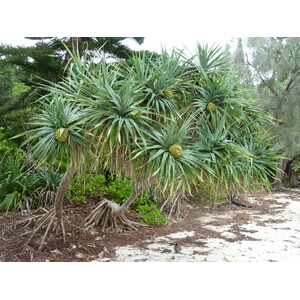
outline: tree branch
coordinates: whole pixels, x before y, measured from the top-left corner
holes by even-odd
[[[285,89],[286,92],[289,92],[289,88],[290,89],[293,82],[294,82],[297,77],[299,72],[298,73],[299,69],[298,71],[298,66],[296,65],[291,73],[292,75]]]
[[[250,62],[248,58],[248,56],[246,53],[246,58],[248,65],[252,67],[256,72],[260,78],[263,84],[267,87],[268,87],[271,92],[277,99],[281,99],[281,98],[277,91],[273,88],[273,86],[268,83],[259,72],[256,67],[252,64]]]
[[[112,210],[112,215],[115,217],[121,215],[139,196],[144,190],[155,183],[155,176],[152,176],[150,179],[146,179],[141,185],[140,187],[136,188],[132,194],[129,197],[121,206],[117,205],[113,205],[116,203],[111,203],[111,205],[109,205]]]

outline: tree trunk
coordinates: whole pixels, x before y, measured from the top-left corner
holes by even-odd
[[[283,184],[282,181],[285,175],[285,171],[287,166],[287,164],[289,160],[288,158],[283,158],[279,166],[279,167],[281,171],[277,171],[276,173],[276,177],[273,183],[272,182],[272,187],[275,188],[281,188]]]
[[[76,168],[74,163],[72,162],[69,166],[61,181],[59,185],[59,187],[56,193],[55,202],[55,206],[56,216],[60,223],[63,219],[63,208],[62,210],[63,205],[64,197],[67,190],[75,173],[76,173]]]
[[[292,167],[288,175],[288,187],[292,188],[296,188],[298,185],[298,172],[294,170],[293,171]]]
[[[292,188],[294,188],[298,186],[298,175],[299,171],[293,169],[293,164],[297,162],[298,158],[294,158],[293,160],[289,162],[287,168],[286,167],[287,181],[287,187]]]

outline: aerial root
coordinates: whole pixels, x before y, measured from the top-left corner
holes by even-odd
[[[160,209],[163,210],[164,206],[165,207],[167,203],[169,208],[169,206],[171,206],[169,212],[168,218],[170,219],[173,213],[173,212],[179,214],[180,214],[180,202],[182,198],[182,195],[177,193],[175,193],[173,194],[167,198],[163,204]]]
[[[39,208],[34,212],[39,212],[41,209],[43,213],[36,215],[35,215],[28,217],[28,216],[24,219],[26,220],[17,221],[14,226],[14,228],[18,228],[16,227],[20,226],[24,229],[35,223],[36,223],[37,220],[43,216],[44,216],[45,211],[46,213],[49,211],[44,208]],[[26,232],[21,235],[21,236],[29,234],[31,232]]]
[[[135,230],[147,225],[132,221],[124,214],[117,216],[113,216],[111,207],[109,205],[110,201],[105,199],[93,209],[93,210],[86,218],[83,226],[85,230],[89,230],[97,226],[100,226],[102,231],[106,232],[117,233],[123,232],[124,231]]]
[[[50,230],[53,232],[58,233],[60,229],[61,230],[63,237],[64,243],[66,240],[66,234],[64,224],[64,219],[67,220],[66,217],[63,216],[62,220],[59,220],[56,215],[56,211],[54,207],[46,213],[40,217],[37,221],[33,230],[30,237],[26,243],[26,247],[39,230],[45,230],[45,233],[42,239],[42,241],[40,245],[38,250],[40,251],[42,248],[45,242],[47,236]]]
[[[160,209],[163,210],[163,209],[166,205],[171,206],[168,218],[170,219],[171,216],[174,210],[174,213],[180,214],[180,203],[183,197],[184,197],[182,182],[180,182],[173,193],[166,199]]]

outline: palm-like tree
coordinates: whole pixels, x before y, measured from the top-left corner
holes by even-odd
[[[120,68],[115,70],[119,77],[119,83],[108,81],[102,85],[102,93],[100,98],[85,103],[91,110],[90,118],[92,126],[96,130],[95,134],[98,138],[97,144],[100,154],[107,153],[110,161],[105,160],[104,156],[100,155],[106,165],[125,176],[129,176],[133,185],[133,194],[120,206],[108,200],[99,204],[87,219],[86,224],[87,228],[100,222],[103,228],[107,225],[108,218],[102,216],[109,214],[116,232],[120,230],[118,222],[122,225],[128,225],[128,221],[125,222],[123,214],[126,210],[137,198],[141,193],[151,185],[162,186],[163,193],[169,189],[169,194],[190,191],[192,183],[203,181],[200,167],[203,162],[196,152],[189,148],[187,131],[189,126],[185,123],[181,126],[180,115],[177,102],[181,100],[178,91],[183,92],[192,85],[189,75],[188,63],[183,59],[182,52],[174,51],[169,55],[164,49],[161,55],[148,56],[144,53],[135,55],[130,62],[120,62]],[[177,146],[176,142],[185,146],[184,153],[175,159],[171,154],[170,147]],[[136,226],[132,223],[128,226]]]
[[[208,154],[210,161],[209,166],[214,172],[215,178],[211,180],[209,187],[213,192],[229,194],[258,186],[268,186],[269,182],[266,176],[274,176],[274,172],[277,168],[278,157],[269,147],[269,138],[264,127],[271,121],[271,116],[262,111],[254,101],[244,98],[243,90],[239,89],[235,74],[233,70],[228,69],[228,59],[219,47],[198,46],[196,55],[191,66],[194,82],[194,87],[191,91],[192,95],[189,102],[182,110],[184,116],[195,116],[194,125],[195,130],[192,134],[198,151]]]
[[[32,148],[34,156],[40,157],[42,161],[62,155],[69,158],[69,168],[62,181],[56,201],[56,217],[62,224],[62,200],[67,187],[73,175],[81,153],[87,149],[92,149],[95,155],[95,164],[99,162],[111,169],[119,176],[129,176],[133,185],[133,193],[121,206],[107,199],[98,204],[86,220],[85,229],[100,224],[104,229],[110,226],[114,231],[121,231],[124,226],[134,229],[139,225],[125,217],[124,212],[150,184],[160,189],[166,199],[163,206],[169,201],[174,206],[180,198],[196,189],[208,187],[216,191],[230,191],[251,183],[266,182],[266,174],[271,174],[276,168],[276,158],[268,148],[267,138],[262,135],[264,123],[270,119],[258,109],[252,109],[251,102],[243,98],[231,73],[226,66],[226,60],[219,48],[198,47],[198,52],[195,57],[186,59],[180,51],[173,51],[170,55],[166,51],[154,55],[138,54],[129,61],[117,61],[109,64],[103,60],[97,63],[75,54],[70,53],[73,62],[69,65],[69,74],[61,83],[45,85],[54,99],[31,124],[37,127],[28,133],[35,134],[28,141],[39,140]],[[68,136],[68,141],[57,141],[55,134],[62,139],[66,131]],[[88,132],[93,133],[87,140]],[[41,224],[47,223],[44,218]]]
[[[146,52],[134,54],[130,61],[126,61],[121,64],[121,72],[124,78],[128,77],[128,72],[132,76],[136,85],[141,88],[141,92],[144,100],[143,105],[156,115],[156,119],[162,119],[163,122],[168,117],[179,118],[178,108],[183,100],[186,89],[192,86],[192,81],[190,77],[190,71],[189,67],[190,59],[186,59],[182,50],[173,49],[169,54],[166,49],[162,49],[159,55],[155,53],[150,54]]]
[[[94,226],[103,221],[102,227],[104,228],[108,225],[108,221],[112,219],[111,224],[114,230],[118,232],[125,226],[132,228],[136,228],[137,224],[131,221],[124,216],[122,214],[131,203],[141,194],[148,184],[148,182],[143,183],[140,187],[137,186],[138,178],[136,171],[137,167],[132,159],[132,152],[138,145],[138,140],[144,141],[146,132],[149,131],[154,122],[152,119],[147,116],[147,111],[141,104],[143,100],[139,95],[139,90],[132,84],[130,77],[120,86],[112,86],[107,83],[102,87],[102,91],[101,98],[92,99],[88,102],[81,103],[89,108],[88,120],[96,138],[95,143],[95,151],[97,155],[97,160],[102,162],[103,165],[111,170],[118,176],[122,177],[126,176],[130,177],[133,187],[133,193],[120,209],[115,203],[107,200],[101,203],[95,209],[86,219],[85,226],[87,228]]]
[[[53,162],[57,160],[64,161],[68,164],[67,170],[60,183],[55,198],[55,208],[51,210],[38,222],[34,231],[28,242],[39,229],[45,225],[47,225],[46,233],[44,237],[45,238],[52,224],[61,228],[65,241],[65,232],[63,218],[63,202],[66,191],[81,161],[83,155],[91,150],[87,140],[92,135],[83,128],[82,123],[86,115],[80,108],[60,97],[61,95],[53,94],[52,99],[47,102],[43,103],[42,108],[38,114],[34,116],[28,125],[34,127],[25,134],[29,136],[25,143],[34,143],[31,149],[33,159],[37,159],[40,165],[46,162]],[[42,247],[44,240],[40,246]]]

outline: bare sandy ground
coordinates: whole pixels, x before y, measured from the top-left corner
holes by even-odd
[[[33,230],[34,224],[25,227],[22,222],[26,221],[28,217],[17,213],[8,214],[0,213],[0,261],[7,262],[43,262],[47,261],[72,262],[82,261],[89,262],[205,262],[300,262],[300,189],[284,190],[284,193],[250,193],[241,202],[252,206],[251,208],[230,205],[226,203],[209,203],[198,205],[191,202],[184,207],[184,215],[163,226],[149,226],[143,227],[136,231],[127,231],[117,234],[104,232],[98,227],[90,232],[83,231],[80,226],[85,218],[94,207],[90,205],[71,205],[64,208],[69,221],[67,231],[67,240],[64,244],[60,234],[51,233],[42,251],[38,250],[45,231],[39,231],[27,247],[28,235]],[[174,247],[177,243],[181,247],[177,252]]]
[[[259,200],[269,204],[269,209],[262,210],[259,205],[255,206],[258,200],[255,196],[247,196],[247,202],[253,204],[253,209],[226,210],[222,213],[215,211],[208,211],[194,220],[194,230],[182,230],[166,235],[160,235],[145,241],[142,246],[136,243],[115,247],[115,258],[101,258],[96,261],[141,262],[145,261],[152,262],[300,262],[300,195],[299,190],[292,193],[275,193],[267,195]],[[182,249],[178,252],[174,251],[175,242],[179,244]],[[209,234],[199,234],[199,229],[203,230],[204,227]]]

